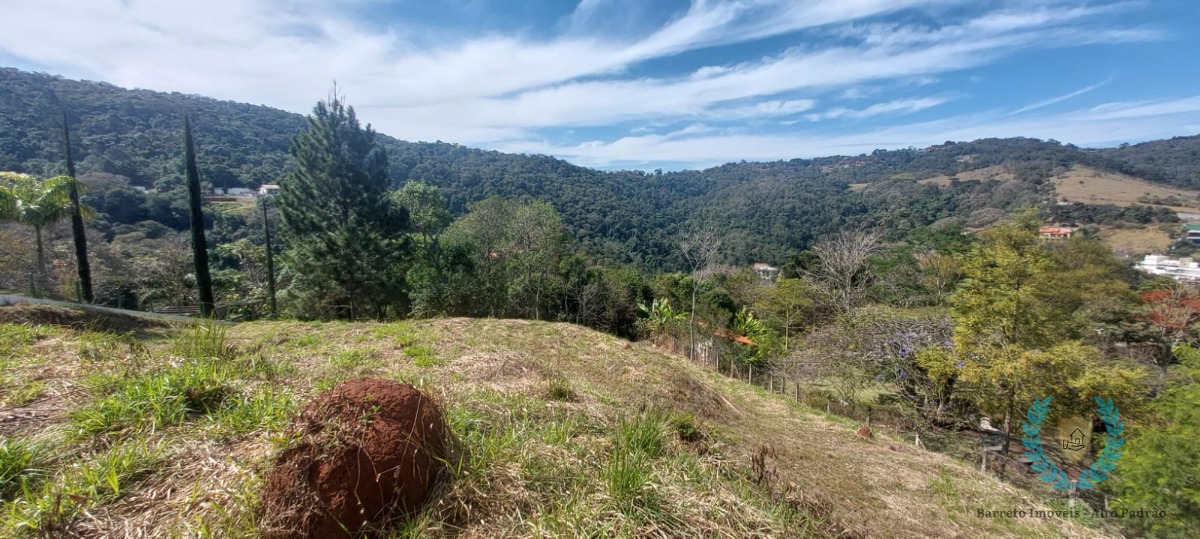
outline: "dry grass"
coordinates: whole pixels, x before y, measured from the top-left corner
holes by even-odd
[[[390,534],[395,537],[549,537],[572,536],[669,537],[1093,537],[1099,533],[1065,520],[994,520],[975,517],[975,510],[1034,507],[1031,496],[950,459],[880,435],[870,442],[855,438],[856,425],[696,367],[680,357],[572,325],[510,320],[445,320],[391,323],[247,323],[228,329],[232,356],[221,381],[230,396],[218,410],[190,416],[179,424],[134,427],[108,434],[73,437],[70,411],[89,406],[131,380],[182,367],[189,359],[170,356],[171,336],[115,348],[80,330],[42,326],[22,331],[9,349],[0,348],[9,388],[38,377],[47,389],[41,401],[0,407],[0,427],[6,436],[51,448],[40,466],[41,486],[32,486],[35,495],[0,503],[0,536],[36,536],[38,527],[51,535],[98,537],[254,537],[258,520],[258,490],[271,456],[287,443],[284,424],[295,408],[321,390],[351,377],[378,376],[409,382],[433,394],[443,404],[455,439],[441,498],[418,518]],[[89,483],[79,469],[105,469],[106,457],[132,445],[137,451],[120,468],[118,489]],[[566,380],[570,399],[555,398],[547,388]]]
[[[1005,167],[1000,165],[996,165],[975,170],[963,172],[953,176],[961,181],[977,180],[981,181],[996,180],[1004,182],[1010,181],[1015,179],[1015,175]],[[922,184],[931,184],[944,187],[950,185],[951,180],[951,176],[940,175],[917,181]]]
[[[1172,241],[1172,237],[1157,226],[1150,225],[1143,228],[1124,228],[1102,227],[1099,233],[1099,238],[1117,254],[1128,256],[1166,252]]]
[[[1148,204],[1139,200],[1142,196],[1157,197],[1161,200],[1174,196],[1181,204],[1173,206],[1162,204],[1177,211],[1193,212],[1200,207],[1198,192],[1149,182],[1118,173],[1103,172],[1083,166],[1075,166],[1066,174],[1051,179],[1055,187],[1056,196],[1060,201],[1064,198],[1070,202],[1127,206],[1135,204]]]

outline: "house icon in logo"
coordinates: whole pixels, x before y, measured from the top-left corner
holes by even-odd
[[[1084,449],[1086,446],[1084,439],[1084,434],[1081,429],[1077,428],[1070,434],[1070,438],[1061,440],[1063,450],[1074,451],[1078,451]]]

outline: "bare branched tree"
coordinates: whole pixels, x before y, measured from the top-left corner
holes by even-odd
[[[929,290],[933,300],[939,305],[943,304],[953,291],[955,285],[961,278],[961,272],[958,261],[952,255],[940,253],[936,251],[926,250],[915,255],[920,272],[922,284]]]
[[[818,262],[806,274],[814,283],[823,287],[832,297],[833,302],[840,312],[847,312],[861,299],[876,276],[870,264],[871,258],[884,252],[884,247],[877,232],[857,231],[842,231],[830,238],[822,241],[815,245],[812,250]]]
[[[694,232],[684,237],[680,244],[683,257],[689,268],[693,277],[691,305],[689,319],[689,360],[694,359],[695,343],[695,323],[696,301],[699,285],[699,271],[712,263],[720,250],[721,240],[716,231],[710,228],[706,228]]]

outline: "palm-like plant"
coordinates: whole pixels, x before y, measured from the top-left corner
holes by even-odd
[[[657,341],[658,337],[687,319],[687,312],[676,312],[666,299],[656,298],[648,305],[640,302],[639,308],[646,316],[642,324],[653,340]]]
[[[46,263],[42,233],[43,229],[71,216],[72,210],[70,192],[75,180],[67,176],[60,176],[41,181],[30,175],[10,172],[0,172],[0,220],[22,223],[34,227],[36,238],[38,272],[44,277],[46,273]],[[94,213],[90,208],[80,207],[83,216],[91,217]],[[79,183],[76,187],[83,193],[85,185]]]

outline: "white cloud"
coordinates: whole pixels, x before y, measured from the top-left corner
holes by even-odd
[[[961,141],[989,137],[1027,136],[1086,146],[1102,146],[1124,141],[1139,141],[1176,135],[1180,123],[1195,125],[1200,122],[1200,96],[1183,98],[1145,103],[1117,103],[1094,109],[1086,109],[1034,119],[1014,120],[995,113],[951,117],[934,121],[898,125],[864,132],[835,135],[797,133],[772,135],[727,133],[711,133],[690,137],[678,132],[661,135],[627,136],[608,143],[597,141],[577,146],[556,146],[537,141],[512,141],[499,145],[502,151],[555,154],[582,164],[609,167],[638,167],[659,162],[681,163],[694,167],[705,167],[742,159],[769,160],[867,153],[879,148],[888,149],[929,146],[949,140]]]
[[[704,162],[742,148],[748,154],[729,159],[787,157],[798,148],[840,148],[799,132],[789,135],[754,134],[759,125],[790,125],[805,112],[824,120],[853,120],[925,110],[946,101],[936,97],[901,99],[889,95],[867,108],[840,107],[837,102],[885,95],[899,87],[935,83],[943,74],[986,64],[1023,50],[1161,39],[1158,28],[1100,25],[1092,19],[1136,4],[1118,3],[1008,2],[998,10],[971,0],[699,0],[652,28],[606,35],[588,24],[611,16],[631,0],[580,0],[555,37],[533,38],[526,34],[464,29],[445,33],[399,21],[386,25],[351,18],[380,7],[361,0],[208,0],[188,3],[153,0],[40,0],[6,7],[0,26],[0,52],[41,70],[133,87],[200,94],[306,112],[336,79],[354,106],[381,132],[407,139],[433,140],[552,153],[594,164],[644,160]],[[728,61],[693,64],[683,73],[629,75],[645,62],[719,46],[752,42],[774,36],[791,45]],[[688,125],[695,131],[600,140],[574,147],[534,143],[543,128],[595,127],[627,132],[641,128]],[[1121,106],[1091,114],[1187,114],[1187,105],[1157,103]],[[847,149],[879,139],[884,145],[911,144],[901,132],[882,131],[834,138]],[[881,24],[883,16],[909,8],[940,20],[936,27],[913,22]],[[1026,113],[1080,94],[1083,90],[1024,107]],[[741,123],[743,134],[729,135],[732,122]],[[729,142],[728,148],[710,149],[714,141]],[[812,113],[819,101],[827,110]]]
[[[862,109],[851,109],[843,107],[839,107],[818,113],[808,114],[804,117],[810,121],[820,121],[839,118],[862,119],[893,113],[907,114],[931,108],[946,102],[945,98],[928,97],[926,98],[908,99],[877,103]]]

